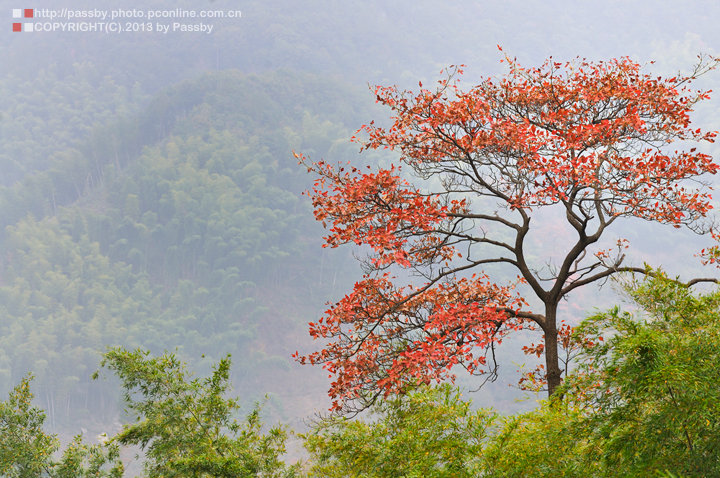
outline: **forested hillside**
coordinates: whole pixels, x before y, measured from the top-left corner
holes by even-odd
[[[99,351],[110,345],[142,346],[157,351],[178,349],[184,357],[204,356],[207,364],[230,352],[235,356],[237,385],[254,390],[251,395],[261,397],[265,383],[288,375],[289,351],[303,340],[304,315],[325,301],[342,272],[335,266],[322,266],[328,255],[318,246],[319,231],[301,194],[306,178],[290,153],[294,146],[341,158],[354,153],[348,143],[348,90],[311,75],[274,72],[259,76],[232,71],[203,75],[164,90],[136,114],[116,120],[119,125],[135,124],[128,132],[117,127],[111,137],[96,135],[97,150],[71,152],[88,182],[60,196],[63,186],[83,178],[55,160],[50,168],[6,189],[4,217],[23,214],[5,229],[0,306],[2,310],[2,387],[5,392],[31,370],[37,376],[38,396],[51,412],[51,420],[65,420],[113,409],[115,404],[88,378],[97,365]],[[112,145],[124,145],[122,154],[112,154]],[[17,208],[26,197],[26,208]],[[34,183],[46,177],[46,185]]]

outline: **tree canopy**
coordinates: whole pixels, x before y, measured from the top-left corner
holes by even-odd
[[[717,58],[702,59],[690,74],[656,78],[627,57],[592,63],[585,59],[562,63],[549,59],[539,67],[527,68],[506,56],[508,72],[502,79],[483,78],[478,85],[463,91],[457,79],[463,68],[450,69],[434,90],[421,87],[417,94],[394,87],[375,87],[376,100],[393,111],[391,126],[365,125],[354,139],[366,150],[387,148],[399,153],[398,165],[373,170],[371,166],[334,165],[295,154],[317,179],[310,193],[317,218],[330,229],[325,245],[358,244],[369,250],[363,278],[317,322],[309,324],[311,336],[330,340],[322,350],[298,357],[301,362],[320,363],[336,378],[329,391],[336,409],[362,408],[376,399],[415,384],[452,377],[452,368],[458,364],[472,373],[494,372],[495,364],[488,350],[512,330],[539,327],[545,339],[539,350],[545,354],[545,372],[549,394],[560,385],[558,303],[572,291],[623,271],[642,272],[646,269],[626,264],[627,241],[621,238],[612,245],[600,241],[623,218],[638,218],[704,233],[710,229],[704,221],[712,206],[704,176],[719,171],[711,157],[688,144],[714,141],[716,133],[691,126],[690,113],[710,93],[689,88],[694,79],[717,66]],[[531,236],[544,233],[533,219],[545,210],[553,211],[563,224],[553,241],[554,254],[544,266],[532,261]],[[517,282],[501,284],[484,271],[497,263],[517,273]],[[528,307],[532,295],[543,304],[538,311]],[[515,286],[523,284],[530,294],[521,297]]]
[[[115,372],[122,382],[124,399],[129,411],[134,414],[135,422],[126,425],[112,440],[124,445],[140,445],[146,452],[145,470],[147,477],[236,477],[240,476],[285,477],[294,476],[293,468],[285,466],[280,457],[285,451],[286,433],[281,427],[273,427],[266,434],[262,433],[258,406],[251,412],[243,424],[232,416],[239,410],[238,400],[225,397],[229,384],[230,358],[226,357],[218,362],[210,376],[205,378],[192,378],[185,364],[169,353],[152,358],[147,351],[116,348],[105,353],[102,365]]]
[[[718,456],[718,418],[720,411],[717,384],[719,378],[718,359],[720,323],[718,312],[718,291],[700,295],[692,294],[687,287],[659,272],[655,278],[628,285],[628,290],[635,306],[633,312],[616,307],[596,314],[583,321],[574,333],[583,337],[578,368],[570,374],[561,387],[562,397],[556,396],[533,412],[505,418],[504,423],[484,452],[489,476],[547,476],[609,477],[620,476],[678,476],[695,477],[716,476],[720,471]]]

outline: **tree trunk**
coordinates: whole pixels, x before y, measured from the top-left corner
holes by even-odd
[[[556,320],[557,310],[557,302],[550,304],[545,304],[545,317],[546,321],[543,329],[545,336],[545,355],[548,390],[548,396],[552,396],[556,389],[561,383],[561,371],[559,365],[557,328]]]

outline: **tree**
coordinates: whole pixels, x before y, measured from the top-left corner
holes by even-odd
[[[684,286],[660,273],[656,278],[630,287],[631,296],[641,308],[641,314],[632,314],[615,309],[589,318],[578,327],[577,333],[589,338],[590,346],[584,347],[579,369],[565,385],[576,407],[582,407],[589,438],[602,445],[602,453],[594,460],[603,462],[607,469],[623,470],[628,474],[642,475],[667,470],[687,476],[715,476],[720,474],[720,405],[720,391],[717,386],[720,379],[720,370],[717,366],[720,356],[720,290],[696,297]]]
[[[125,470],[119,457],[120,450],[118,445],[113,442],[107,442],[95,445],[89,445],[83,442],[81,436],[76,436],[62,454],[61,461],[55,464],[50,475],[53,478],[121,478]]]
[[[539,327],[543,334],[547,388],[550,395],[562,383],[558,357],[558,304],[573,291],[623,271],[644,272],[643,268],[626,265],[623,238],[608,250],[601,240],[619,220],[632,217],[706,233],[705,219],[711,207],[708,187],[701,176],[718,172],[710,156],[694,148],[671,151],[672,142],[713,142],[716,133],[691,128],[689,115],[696,103],[709,97],[708,92],[691,90],[689,84],[698,76],[717,66],[718,59],[701,59],[692,73],[669,78],[651,76],[630,58],[560,63],[550,59],[538,68],[526,68],[506,56],[509,72],[501,79],[486,78],[466,92],[458,86],[462,68],[450,69],[434,91],[421,88],[417,94],[391,87],[375,87],[377,101],[393,110],[392,124],[385,128],[372,123],[361,128],[367,139],[354,138],[366,150],[385,148],[400,152],[400,165],[379,169],[337,166],[295,155],[317,178],[310,194],[317,219],[330,227],[325,245],[333,247],[349,243],[366,246],[365,275],[344,298],[332,305],[318,322],[309,324],[312,337],[330,339],[324,349],[296,358],[303,363],[322,364],[335,378],[329,392],[335,409],[356,410],[405,387],[453,376],[452,367],[463,366],[472,373],[495,372],[492,347],[512,330]],[[554,214],[564,226],[553,240],[554,261],[543,267],[532,260],[531,239],[543,233],[537,222]],[[504,265],[519,274],[517,283],[499,284],[482,271],[491,265]],[[542,304],[542,310],[532,311],[514,289],[521,282]]]
[[[45,414],[40,410],[31,406],[32,394],[30,390],[30,378],[26,377],[11,392],[7,401],[0,403],[0,476],[19,477],[28,477],[39,476],[50,467],[50,458],[57,449],[57,444],[53,437],[45,433],[42,429],[45,418]]]
[[[527,413],[504,417],[486,444],[483,456],[483,476],[510,478],[521,478],[529,476],[540,478],[566,477],[571,478],[590,478],[612,476],[600,463],[588,458],[595,457],[599,445],[596,441],[588,439],[590,432],[585,427],[579,410],[564,404],[543,402],[540,407]],[[650,476],[641,473],[635,476]]]
[[[415,477],[429,476],[438,477],[473,477],[481,474],[482,452],[487,430],[493,422],[494,414],[481,410],[472,410],[469,402],[463,401],[458,391],[446,384],[437,388],[424,387],[404,396],[376,404],[373,408],[376,419],[370,422],[335,417],[318,423],[311,432],[305,435],[305,446],[311,454],[311,476],[334,477],[372,477],[376,478]]]
[[[73,441],[63,453],[60,461],[55,461],[52,456],[59,448],[59,441],[56,436],[47,434],[43,431],[45,412],[31,405],[33,395],[30,390],[30,384],[32,377],[28,375],[11,392],[7,401],[0,403],[0,476],[11,478],[49,477],[54,478],[100,477],[119,478],[123,473],[123,465],[119,458],[119,450],[116,444],[110,443],[95,445],[88,445],[82,442],[82,436],[76,436]]]
[[[532,412],[507,418],[503,427],[492,436],[484,450],[485,473],[489,476],[590,477],[639,476],[672,476],[670,472],[689,477],[719,476],[718,448],[720,444],[720,392],[717,386],[720,376],[717,364],[720,359],[720,291],[694,297],[686,287],[658,272],[657,277],[630,286],[628,291],[639,307],[633,315],[617,307],[584,320],[574,333],[583,337],[578,368],[569,375],[561,387],[563,397],[556,396]]]
[[[261,433],[261,423],[257,406],[248,416],[244,424],[239,422],[231,416],[240,409],[237,400],[224,398],[228,386],[230,362],[229,358],[219,360],[210,377],[191,379],[185,365],[172,354],[165,354],[159,357],[149,357],[149,352],[141,350],[130,351],[116,347],[105,354],[101,364],[114,371],[120,379],[124,389],[123,396],[129,410],[137,415],[137,422],[126,425],[112,440],[124,445],[140,445],[146,452],[145,469],[149,478],[158,477],[286,477],[295,476],[296,467],[286,467],[280,459],[285,450],[286,433],[281,427],[274,427],[265,434]]]

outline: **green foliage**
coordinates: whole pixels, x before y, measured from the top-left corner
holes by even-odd
[[[56,440],[43,432],[42,428],[45,418],[44,411],[31,406],[32,394],[30,390],[30,377],[26,377],[12,390],[7,401],[0,403],[0,476],[7,477],[38,477],[49,468],[51,456],[57,448]]]
[[[33,397],[30,388],[31,377],[26,377],[13,389],[7,401],[0,403],[0,476],[8,478],[27,478],[38,477],[65,478],[120,478],[123,473],[123,466],[119,458],[119,448],[114,444],[91,445],[83,444],[82,437],[77,436],[63,453],[60,461],[55,461],[53,455],[59,448],[59,440],[54,436],[46,434],[43,430],[45,415],[43,411],[30,405]]]
[[[706,477],[720,475],[720,367],[720,291],[696,297],[685,287],[661,275],[656,278],[634,286],[628,290],[642,311],[635,315],[615,309],[591,317],[582,323],[576,333],[583,337],[582,364],[567,379],[561,391],[562,396],[535,411],[507,419],[499,433],[493,437],[485,452],[488,476],[518,477],[525,476],[613,477],[662,476]]]
[[[120,341],[127,327],[119,320],[132,303],[127,299],[133,290],[129,287],[130,269],[125,265],[112,263],[100,253],[98,244],[90,242],[86,234],[74,239],[55,218],[39,222],[30,218],[7,230],[3,282],[0,286],[0,313],[4,317],[0,329],[0,348],[7,353],[7,366],[9,373],[0,377],[0,388],[7,389],[21,379],[21,375],[32,371],[37,378],[37,387],[47,409],[83,408],[93,406],[102,399],[97,391],[91,393],[86,385],[91,371],[96,367],[99,353],[105,346]],[[50,416],[50,424],[55,426],[54,417]]]
[[[77,193],[74,187],[83,188],[80,167],[81,163],[87,170],[88,162],[93,158],[84,154],[82,144],[100,125],[105,126],[137,108],[138,102],[144,98],[133,95],[131,91],[106,74],[103,67],[88,61],[74,63],[64,71],[56,64],[51,63],[36,71],[36,76],[31,80],[21,79],[11,71],[4,71],[0,81],[0,104],[3,114],[0,118],[0,161],[4,173],[0,181],[0,185],[7,186],[26,179],[25,186],[31,186],[31,177],[42,178],[58,186],[71,186],[67,188],[53,188],[58,200],[65,198],[65,194]],[[39,90],[44,92],[44,99],[39,101],[36,95]],[[43,198],[52,191],[40,191]]]
[[[493,477],[548,477],[581,477],[604,476],[596,462],[584,459],[588,454],[592,455],[595,444],[586,437],[587,430],[582,423],[580,413],[572,408],[545,402],[536,410],[528,413],[504,418],[501,428],[493,435],[486,448],[484,458],[484,469],[487,475]]]
[[[113,439],[123,445],[140,445],[146,452],[145,468],[148,477],[285,477],[294,476],[296,467],[287,468],[279,458],[285,451],[286,432],[280,427],[271,428],[266,434],[262,433],[258,406],[253,410],[242,424],[233,418],[239,407],[237,400],[224,398],[228,387],[230,358],[219,360],[210,376],[204,379],[192,378],[185,365],[172,354],[165,354],[159,357],[150,357],[148,351],[115,348],[105,354],[102,365],[115,372],[123,384],[125,401],[129,411],[137,416],[136,422],[124,426]]]
[[[720,474],[720,405],[720,367],[720,291],[696,297],[685,287],[662,276],[635,286],[629,292],[646,314],[639,320],[629,313],[615,310],[589,318],[579,331],[592,339],[602,334],[609,338],[585,350],[585,364],[568,384],[568,396],[586,409],[586,424],[594,433],[593,439],[602,444],[601,460],[609,470],[624,470],[629,474],[669,471],[687,476],[714,476]]]
[[[392,398],[372,409],[376,419],[368,422],[343,418],[332,418],[318,423],[312,432],[304,436],[306,446],[312,457],[312,476],[341,477],[468,477],[478,476],[481,454],[486,431],[493,420],[493,415],[486,411],[471,411],[469,402],[462,401],[458,392],[448,385],[437,388],[425,388],[412,392],[408,396]]]
[[[61,461],[55,465],[51,474],[52,478],[98,478],[102,477],[113,478],[119,478],[123,476],[124,468],[119,456],[119,446],[111,442],[98,445],[91,445],[85,444],[80,436],[76,436],[63,453]]]
[[[337,139],[349,137],[348,90],[332,81],[308,75],[279,72],[260,76],[223,71],[179,83],[160,91],[140,114],[135,113],[140,94],[119,86],[113,101],[122,104],[123,93],[134,97],[133,104],[97,112],[98,128],[86,126],[64,140],[54,137],[48,144],[66,155],[65,159],[29,166],[21,181],[0,191],[0,223],[11,225],[0,228],[0,315],[0,393],[5,393],[30,370],[36,375],[35,389],[52,427],[65,429],[79,421],[88,429],[116,413],[114,397],[90,384],[89,375],[107,346],[141,347],[157,352],[175,347],[184,358],[207,354],[207,359],[192,363],[204,369],[228,352],[237,358],[233,373],[259,399],[259,384],[270,374],[278,376],[288,370],[290,351],[298,346],[292,330],[306,320],[300,312],[323,302],[339,268],[313,243],[321,234],[300,191],[306,187],[304,174],[290,153],[294,147],[349,156],[355,149]],[[75,82],[104,91],[116,91],[111,81],[96,76],[96,67],[80,65],[63,79],[72,84],[50,88],[75,92]],[[64,105],[58,113],[73,119],[77,108],[87,108],[85,95],[78,105]],[[50,78],[62,83],[59,73],[49,69]],[[49,174],[54,167],[65,174]],[[273,310],[279,306],[293,312]]]
[[[661,277],[634,286],[629,292],[643,311],[635,315],[615,309],[588,318],[576,332],[584,337],[581,366],[567,378],[559,396],[531,412],[498,420],[491,411],[473,411],[452,387],[419,388],[402,397],[392,397],[376,405],[369,422],[336,417],[320,421],[303,438],[311,457],[309,475],[327,477],[548,477],[720,476],[720,392],[715,384],[720,383],[720,292],[696,296],[674,281]],[[287,466],[282,462],[287,434],[281,426],[264,431],[257,405],[242,422],[237,420],[238,400],[226,398],[230,371],[230,358],[221,359],[207,378],[195,378],[173,353],[153,358],[147,351],[115,348],[106,353],[101,364],[116,373],[124,388],[123,397],[133,420],[105,445],[87,445],[77,436],[57,461],[52,457],[59,447],[57,439],[42,430],[46,414],[32,405],[28,378],[24,379],[0,405],[0,475],[11,477],[122,477],[123,468],[119,458],[119,445],[140,445],[145,451],[147,477],[234,477],[239,476],[288,477],[301,475],[300,465]]]

